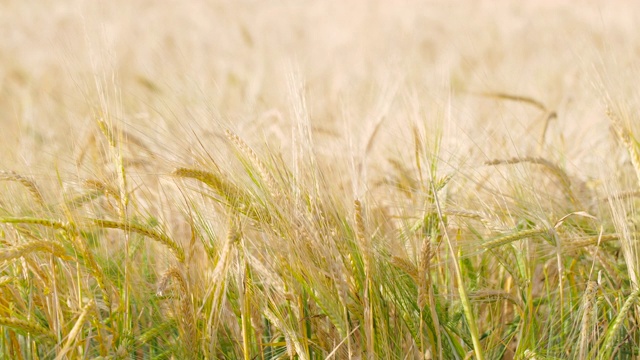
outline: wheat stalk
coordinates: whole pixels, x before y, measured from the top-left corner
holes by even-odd
[[[434,251],[431,245],[431,239],[427,236],[423,236],[421,247],[418,260],[418,296],[417,301],[421,315],[420,317],[422,320],[422,313],[427,305],[429,310],[435,334],[437,350],[440,357],[442,357],[442,337],[440,327],[440,323],[436,307],[432,285],[432,280],[429,271],[430,271],[431,261],[434,255]],[[424,321],[420,321],[420,333],[422,337],[424,332]]]
[[[431,192],[434,204],[436,206],[439,224],[443,232],[443,236],[446,241],[449,252],[452,258],[454,258],[453,264],[455,277],[458,282],[458,293],[462,302],[463,310],[469,329],[473,346],[473,352],[478,360],[484,360],[483,350],[480,343],[480,339],[475,317],[470,300],[467,295],[463,278],[461,267],[459,262],[459,258],[456,253],[452,240],[447,231],[447,228],[444,220],[443,211],[435,185],[435,181],[431,181]],[[436,180],[434,169],[430,169],[430,178]]]

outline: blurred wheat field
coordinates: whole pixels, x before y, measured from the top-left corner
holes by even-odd
[[[0,1],[0,359],[640,359],[639,262],[640,129],[637,88],[640,39],[635,30],[640,7],[625,1],[279,1]]]

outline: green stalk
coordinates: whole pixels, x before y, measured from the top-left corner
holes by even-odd
[[[484,360],[479,338],[478,331],[470,301],[465,291],[460,265],[458,261],[459,258],[454,250],[452,242],[446,230],[446,226],[443,219],[442,211],[434,181],[431,181],[432,192],[438,215],[439,220],[451,255],[455,260],[453,263],[456,278],[458,282],[458,291],[463,306],[463,310],[468,324],[476,358],[478,360]],[[433,179],[435,174],[431,174]]]

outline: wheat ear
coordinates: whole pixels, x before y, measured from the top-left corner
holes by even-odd
[[[244,215],[260,223],[264,223],[271,224],[271,215],[261,208],[256,207],[256,203],[251,201],[251,196],[247,193],[229,181],[214,173],[197,169],[185,168],[179,168],[173,171],[173,175],[180,177],[194,179],[203,183],[216,192],[220,196],[226,200],[226,205],[236,212]]]
[[[523,163],[537,164],[542,166],[558,179],[567,197],[572,203],[577,204],[578,201],[572,189],[572,184],[571,179],[565,171],[557,165],[546,159],[537,157],[517,157],[504,160],[499,159],[487,161],[486,160],[485,165],[507,165]]]
[[[158,286],[157,295],[163,295],[167,288],[171,278],[178,284],[181,303],[180,309],[181,315],[179,322],[186,346],[191,355],[194,356],[197,354],[197,332],[194,314],[193,306],[187,285],[184,277],[177,267],[175,266],[168,269],[163,275]]]
[[[117,140],[110,126],[103,120],[99,119],[97,122],[101,131],[106,138],[113,152],[114,158],[118,166],[118,173],[120,182],[119,197],[120,203],[119,214],[122,219],[126,218],[125,214],[129,203],[129,197],[127,193],[127,178],[122,153],[119,148]]]
[[[34,180],[28,178],[18,174],[12,171],[0,171],[0,180],[12,181],[16,181],[25,187],[29,192],[37,203],[43,207],[46,207],[45,201],[39,188]]]
[[[639,187],[640,185],[640,144],[633,136],[631,132],[613,112],[610,107],[607,110],[607,114],[618,136],[622,142],[625,146],[630,156],[631,161],[637,176]]]
[[[90,311],[94,309],[95,303],[92,298],[84,307],[78,319],[71,330],[67,336],[67,340],[64,346],[58,354],[55,360],[61,360],[66,358],[66,354],[71,350],[80,331]]]
[[[419,285],[421,276],[418,273],[418,267],[417,267],[407,259],[396,256],[392,256],[390,261],[392,265],[401,270],[411,277],[412,280]]]
[[[496,248],[519,240],[528,238],[539,237],[543,236],[548,235],[548,230],[544,229],[530,229],[517,232],[513,234],[504,235],[490,240],[484,243],[483,246],[487,250]]]
[[[2,249],[0,249],[0,261],[7,261],[19,258],[34,252],[46,252],[63,259],[71,259],[66,254],[64,248],[59,244],[49,241],[41,241],[38,240]]]
[[[625,301],[622,307],[612,323],[610,325],[606,332],[605,340],[604,340],[602,348],[603,350],[603,358],[610,358],[611,353],[613,350],[618,333],[618,331],[626,318],[627,320],[627,315],[633,305],[635,305],[637,301],[640,296],[640,288],[638,288],[632,292]]]
[[[363,256],[363,261],[365,273],[365,277],[364,312],[365,333],[366,341],[366,351],[368,359],[374,359],[375,355],[374,351],[375,347],[374,340],[375,342],[374,325],[374,312],[371,304],[372,290],[373,285],[372,282],[372,252],[370,239],[366,235],[363,211],[361,202],[358,200],[354,200],[356,232],[356,237],[359,243]]]
[[[578,359],[582,360],[587,358],[589,341],[592,333],[590,331],[591,329],[597,284],[595,281],[588,281],[584,294],[583,303],[583,311],[580,330],[581,329],[579,344],[579,350]]]
[[[225,134],[230,141],[235,145],[235,147],[247,156],[251,161],[257,168],[260,176],[265,182],[272,197],[276,199],[280,196],[274,179],[271,175],[264,163],[260,160],[258,156],[249,145],[242,140],[238,135],[229,130],[225,130]]]
[[[168,236],[146,227],[130,223],[125,223],[102,219],[88,219],[96,225],[102,228],[120,229],[121,230],[134,232],[152,239],[168,247],[180,262],[184,262],[185,256],[183,249],[173,240]]]
[[[48,219],[41,218],[23,217],[0,217],[0,223],[18,224],[39,225],[56,229],[61,230],[70,230],[70,227],[68,223],[64,223],[60,221]]]
[[[0,326],[4,326],[15,330],[22,333],[35,335],[37,336],[41,336],[48,342],[52,343],[56,343],[56,336],[52,332],[45,328],[35,322],[0,316]]]

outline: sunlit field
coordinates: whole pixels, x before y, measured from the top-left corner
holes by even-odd
[[[0,359],[640,359],[640,38],[637,24],[640,6],[624,1],[310,1],[0,0]]]

